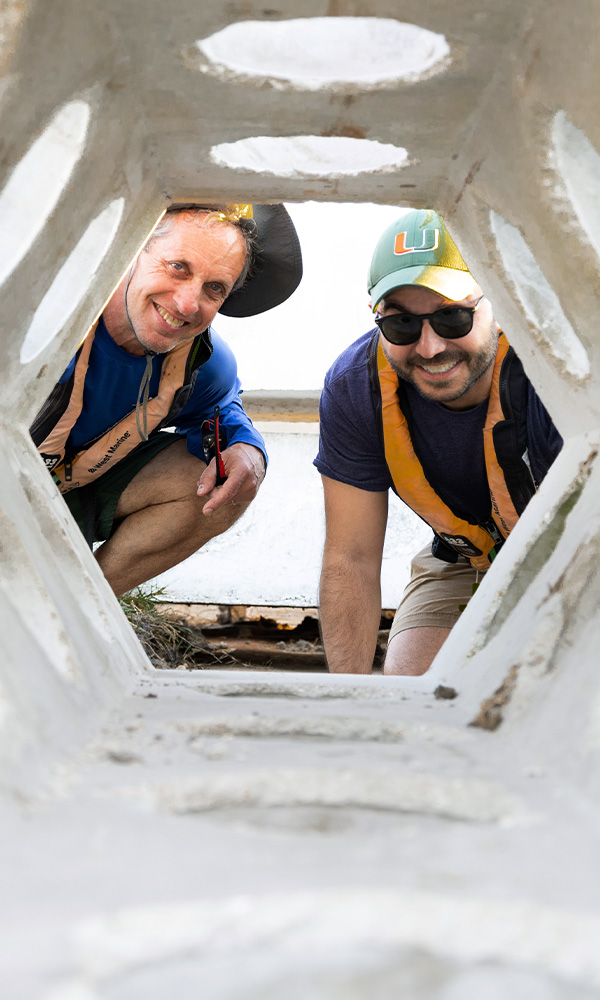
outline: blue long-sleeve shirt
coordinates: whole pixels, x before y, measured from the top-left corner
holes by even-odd
[[[72,430],[66,448],[76,450],[106,431],[136,407],[140,385],[146,366],[146,358],[130,354],[115,343],[100,318],[92,347],[85,382],[82,411]],[[267,458],[264,441],[245,412],[240,400],[241,384],[237,375],[237,363],[232,351],[217,333],[211,328],[210,332],[213,349],[210,359],[198,369],[192,395],[176,420],[176,430],[185,435],[189,452],[204,461],[200,426],[204,420],[212,417],[215,405],[219,405],[221,413],[221,425],[227,437],[227,445],[242,442],[257,446]],[[158,355],[153,360],[153,372],[150,384],[150,397],[157,395],[164,355]],[[59,381],[66,382],[72,374],[75,363],[74,357]]]

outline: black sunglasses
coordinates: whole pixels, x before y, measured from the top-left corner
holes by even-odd
[[[430,314],[421,314],[417,315],[407,312],[395,313],[374,319],[386,340],[397,346],[407,346],[416,342],[420,339],[424,320],[429,320],[431,326],[437,335],[445,339],[457,339],[467,335],[472,330],[474,313],[484,297],[482,294],[473,307],[457,306],[446,306]]]

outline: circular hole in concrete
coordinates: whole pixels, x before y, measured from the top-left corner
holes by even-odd
[[[185,59],[192,68],[226,79],[240,78],[309,90],[344,88],[368,89],[421,80],[444,68],[448,64],[450,50],[444,36],[418,26],[389,18],[365,17],[315,17],[268,22],[254,21],[237,22],[198,42]]]
[[[301,136],[257,136],[211,147],[210,158],[220,166],[283,177],[330,177],[353,176],[365,173],[388,173],[409,165],[410,161],[406,149],[373,140],[305,135]]]

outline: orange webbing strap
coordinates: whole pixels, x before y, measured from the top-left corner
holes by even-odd
[[[426,478],[421,464],[415,453],[405,416],[400,406],[397,394],[398,377],[385,357],[380,339],[378,348],[377,361],[382,401],[382,415],[385,456],[396,490],[401,499],[429,524],[438,534],[463,537],[480,551],[481,555],[468,557],[475,568],[484,571],[489,568],[490,562],[488,556],[494,545],[494,541],[486,531],[478,526],[457,517],[435,492]]]
[[[44,455],[58,455],[62,458],[70,432],[80,415],[83,403],[83,389],[91,350],[97,326],[97,322],[91,328],[83,342],[75,367],[73,387],[68,405],[64,413],[45,439],[38,446],[38,450]]]
[[[144,439],[137,425],[135,408],[111,428],[88,448],[81,451],[74,458],[68,470],[63,463],[54,469],[53,473],[58,481],[59,489],[64,493],[88,483],[104,473],[132,451]],[[184,383],[187,360],[194,343],[192,340],[182,342],[166,355],[163,363],[158,393],[147,403],[147,429],[150,434],[167,415],[171,407],[176,392]]]
[[[493,427],[505,418],[502,408],[499,389],[502,363],[510,347],[503,333],[499,339],[498,351],[494,371],[487,417],[484,429],[484,452],[492,505],[492,517],[502,535],[505,539],[515,526],[519,518],[508,489],[504,475],[497,458],[493,440]]]

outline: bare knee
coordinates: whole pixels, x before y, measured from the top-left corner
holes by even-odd
[[[205,517],[202,512],[208,498],[201,498],[195,495],[193,499],[194,515],[194,522],[200,535],[208,534],[212,537],[222,534],[235,524],[245,512],[252,501],[244,502],[231,501]]]
[[[160,545],[155,534],[149,533],[148,543],[150,547],[169,548],[174,545],[183,545],[188,555],[194,552],[210,540],[226,532],[238,521],[250,504],[230,502],[207,516],[202,513],[207,499],[196,496],[195,488],[190,491],[185,490],[179,498],[149,508],[144,522],[146,526],[162,527],[163,539]]]
[[[393,636],[389,643],[383,670],[384,674],[390,674],[412,676],[418,676],[426,673],[450,632],[449,628],[427,626],[406,629]]]
[[[206,467],[204,463],[187,451],[186,442],[182,440],[176,440],[173,444],[161,451],[138,472],[124,489],[119,499],[116,510],[116,518],[121,519],[144,509],[174,502],[191,502],[195,499],[198,479]]]

